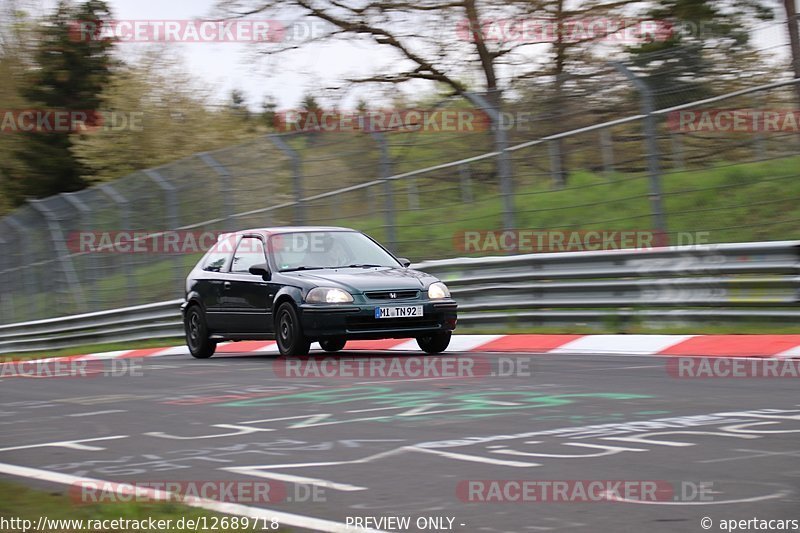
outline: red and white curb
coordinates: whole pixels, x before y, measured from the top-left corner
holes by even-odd
[[[522,334],[518,335],[454,335],[446,352],[505,352],[566,355],[593,354],[603,355],[744,357],[790,359],[800,359],[800,335],[567,335]],[[58,360],[95,360],[129,358],[142,358],[190,355],[186,346],[166,347],[116,351],[37,360],[43,362]],[[234,356],[248,354],[276,354],[278,350],[275,341],[239,341],[219,344],[215,357]],[[419,350],[415,340],[388,339],[347,342],[344,351],[383,351],[414,352]],[[319,344],[314,343],[311,350],[320,350]]]

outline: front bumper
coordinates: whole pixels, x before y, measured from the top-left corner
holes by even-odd
[[[452,298],[434,301],[424,300],[420,301],[361,303],[342,305],[324,305],[304,304],[300,306],[300,318],[305,336],[314,339],[320,339],[343,336],[350,339],[412,338],[418,336],[453,331],[457,322],[457,304]],[[423,313],[422,317],[375,319],[375,308],[400,305],[423,305]]]

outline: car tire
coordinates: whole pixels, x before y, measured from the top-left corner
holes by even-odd
[[[191,354],[194,358],[203,359],[211,357],[215,351],[217,343],[209,338],[207,325],[201,308],[197,305],[192,305],[186,311],[184,323],[187,345]]]
[[[443,352],[448,346],[452,335],[449,331],[445,333],[440,333],[423,336],[416,338],[417,343],[422,350],[429,354],[437,354]]]
[[[309,351],[311,343],[303,334],[298,314],[294,306],[288,302],[284,302],[277,309],[275,323],[275,335],[279,351],[282,356],[294,356],[307,355]]]
[[[347,339],[343,337],[336,337],[334,338],[325,339],[319,341],[321,348],[327,352],[335,352],[339,351],[343,349],[347,341]]]

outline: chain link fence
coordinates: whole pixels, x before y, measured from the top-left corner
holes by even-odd
[[[524,251],[517,247],[465,246],[464,232],[519,231],[543,232],[648,230],[664,236],[663,244],[694,244],[684,239],[704,233],[705,243],[797,239],[800,215],[800,134],[785,122],[798,117],[793,80],[772,73],[760,80],[706,84],[700,93],[696,84],[662,88],[636,63],[612,64],[588,77],[558,79],[559,91],[531,89],[498,108],[496,95],[470,94],[437,102],[436,109],[462,111],[473,120],[471,127],[436,128],[295,132],[267,135],[233,147],[201,154],[79,191],[29,202],[0,220],[0,324],[149,303],[182,297],[185,276],[203,251],[199,248],[148,247],[139,253],[113,243],[97,251],[97,246],[126,233],[156,234],[166,239],[174,230],[194,234],[290,224],[349,226],[371,234],[397,254],[417,261],[469,255],[494,255]],[[754,112],[777,111],[781,127],[725,127],[739,114],[753,121]]]

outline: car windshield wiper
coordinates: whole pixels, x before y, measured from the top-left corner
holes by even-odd
[[[366,268],[381,267],[385,265],[373,264],[368,264],[364,263],[366,264],[353,264],[347,265],[347,268]],[[343,268],[345,267],[341,267],[339,268]]]
[[[298,267],[283,269],[279,270],[279,272],[289,272],[296,271],[313,270],[331,268],[333,267],[329,267],[307,266],[300,266]]]

